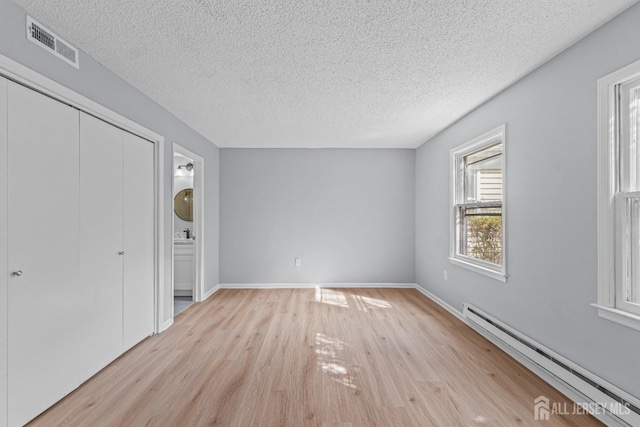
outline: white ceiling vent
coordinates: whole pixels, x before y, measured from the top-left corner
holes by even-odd
[[[62,59],[76,68],[79,68],[79,53],[77,48],[66,42],[51,31],[43,26],[34,19],[27,15],[27,19],[26,23],[27,27],[27,39],[33,42],[46,50]]]

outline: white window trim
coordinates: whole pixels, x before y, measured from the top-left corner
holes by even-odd
[[[629,81],[640,77],[640,61],[637,61],[598,80],[598,131],[597,188],[598,218],[597,222],[598,250],[598,300],[593,306],[597,308],[599,316],[611,321],[640,331],[640,316],[622,309],[616,305],[616,274],[617,262],[615,254],[618,249],[616,245],[616,229],[617,225],[615,206],[615,199],[619,186],[618,167],[619,163],[617,113],[618,105],[616,101],[617,87]]]
[[[452,264],[468,269],[504,282],[507,281],[506,267],[507,261],[506,234],[507,234],[506,209],[506,125],[503,124],[461,145],[454,148],[450,151],[450,235],[450,242],[449,259]],[[457,215],[456,211],[457,197],[460,191],[458,176],[458,165],[460,157],[498,142],[502,142],[502,251],[503,262],[499,269],[493,264],[457,253]]]

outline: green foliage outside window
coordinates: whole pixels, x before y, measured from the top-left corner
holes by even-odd
[[[472,257],[485,261],[501,265],[502,263],[502,216],[469,216],[467,219],[467,254]]]

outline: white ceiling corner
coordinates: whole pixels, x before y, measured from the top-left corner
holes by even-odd
[[[342,147],[415,148],[441,130],[636,2],[638,0],[447,0],[403,1],[233,0],[13,0],[67,41],[73,43],[220,147]]]

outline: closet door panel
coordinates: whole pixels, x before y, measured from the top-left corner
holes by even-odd
[[[82,286],[89,289],[87,302],[83,307],[87,336],[85,342],[87,346],[88,359],[92,360],[94,373],[115,359],[122,353],[123,327],[122,291],[123,247],[123,209],[122,194],[123,178],[122,145],[123,131],[84,113],[80,113],[80,266]]]
[[[8,282],[7,259],[7,211],[8,207],[7,200],[7,148],[7,87],[8,81],[4,78],[0,77],[0,194],[0,242],[4,242],[0,247],[0,427],[5,427],[7,422],[7,301],[7,288]]]
[[[153,143],[125,132],[123,145],[124,153],[124,319],[124,347],[125,351],[152,333],[154,329],[154,171]]]
[[[8,290],[8,399],[9,425],[22,425],[50,406],[86,379],[86,365],[83,345],[85,320],[77,309],[86,303],[85,292],[79,279],[79,114],[77,110],[9,81],[8,88],[8,261],[9,272],[22,271],[21,276],[10,276]]]

